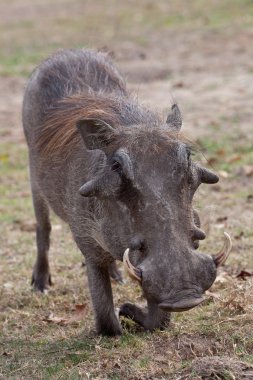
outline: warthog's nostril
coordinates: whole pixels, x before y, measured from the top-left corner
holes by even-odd
[[[193,241],[193,248],[197,250],[199,247],[199,242],[197,241]]]
[[[135,236],[131,239],[130,245],[130,249],[133,251],[138,250],[142,250],[144,246],[144,241],[142,237],[143,236],[137,235]]]

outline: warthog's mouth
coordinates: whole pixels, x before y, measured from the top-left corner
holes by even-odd
[[[201,296],[197,298],[187,299],[183,300],[172,303],[168,301],[164,301],[157,306],[160,306],[158,307],[167,311],[174,312],[180,312],[189,310],[200,304],[204,299],[205,298]]]

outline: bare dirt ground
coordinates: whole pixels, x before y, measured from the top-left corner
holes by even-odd
[[[0,378],[7,379],[217,379],[253,379],[253,283],[251,278],[253,273],[253,94],[253,9],[251,1],[214,1],[209,7],[198,1],[157,2],[143,1],[137,2],[93,1],[27,1],[13,0],[8,3],[0,1],[0,170],[0,229]],[[217,186],[202,186],[195,200],[205,227],[209,232],[208,237],[201,245],[202,250],[212,253],[220,248],[223,229],[228,231],[234,241],[231,257],[210,292],[204,305],[189,312],[174,316],[171,328],[166,331],[147,334],[130,322],[124,321],[124,334],[121,338],[109,339],[95,336],[85,274],[81,256],[75,247],[67,227],[54,217],[51,256],[51,263],[54,285],[49,294],[42,297],[30,291],[30,277],[35,255],[34,224],[27,167],[27,151],[21,127],[21,103],[27,75],[38,61],[57,48],[78,46],[105,47],[111,52],[120,69],[125,75],[130,88],[140,101],[160,111],[165,117],[173,100],[178,101],[184,117],[184,133],[199,146],[201,153],[195,156],[221,175]],[[141,302],[140,293],[130,281],[123,285],[114,284],[116,306],[127,300]]]

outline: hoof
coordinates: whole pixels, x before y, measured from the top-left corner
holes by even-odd
[[[122,329],[120,325],[118,326],[101,326],[98,328],[97,329],[97,334],[105,336],[113,337],[114,336],[118,336],[122,335]]]
[[[32,285],[34,290],[38,292],[44,293],[49,287],[53,285],[51,279],[51,275],[48,273],[43,274],[39,274],[34,272],[32,276],[31,285]]]
[[[119,309],[119,316],[123,316],[127,318],[134,319],[135,312],[136,310],[136,306],[134,304],[128,303],[124,303],[126,304],[121,305]]]
[[[106,317],[104,316],[101,318],[97,319],[96,324],[96,330],[98,334],[105,336],[117,336],[122,335],[122,328],[118,318],[115,311],[113,310],[111,314]]]

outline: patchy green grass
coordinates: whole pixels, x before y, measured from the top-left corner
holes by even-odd
[[[197,144],[199,150],[197,155],[197,159],[203,160],[203,156],[206,161],[217,169],[224,170],[232,174],[237,175],[238,168],[242,168],[247,165],[253,165],[253,146],[251,141],[245,137],[245,138],[235,135],[225,135],[218,139],[213,137],[205,137],[198,139]]]

